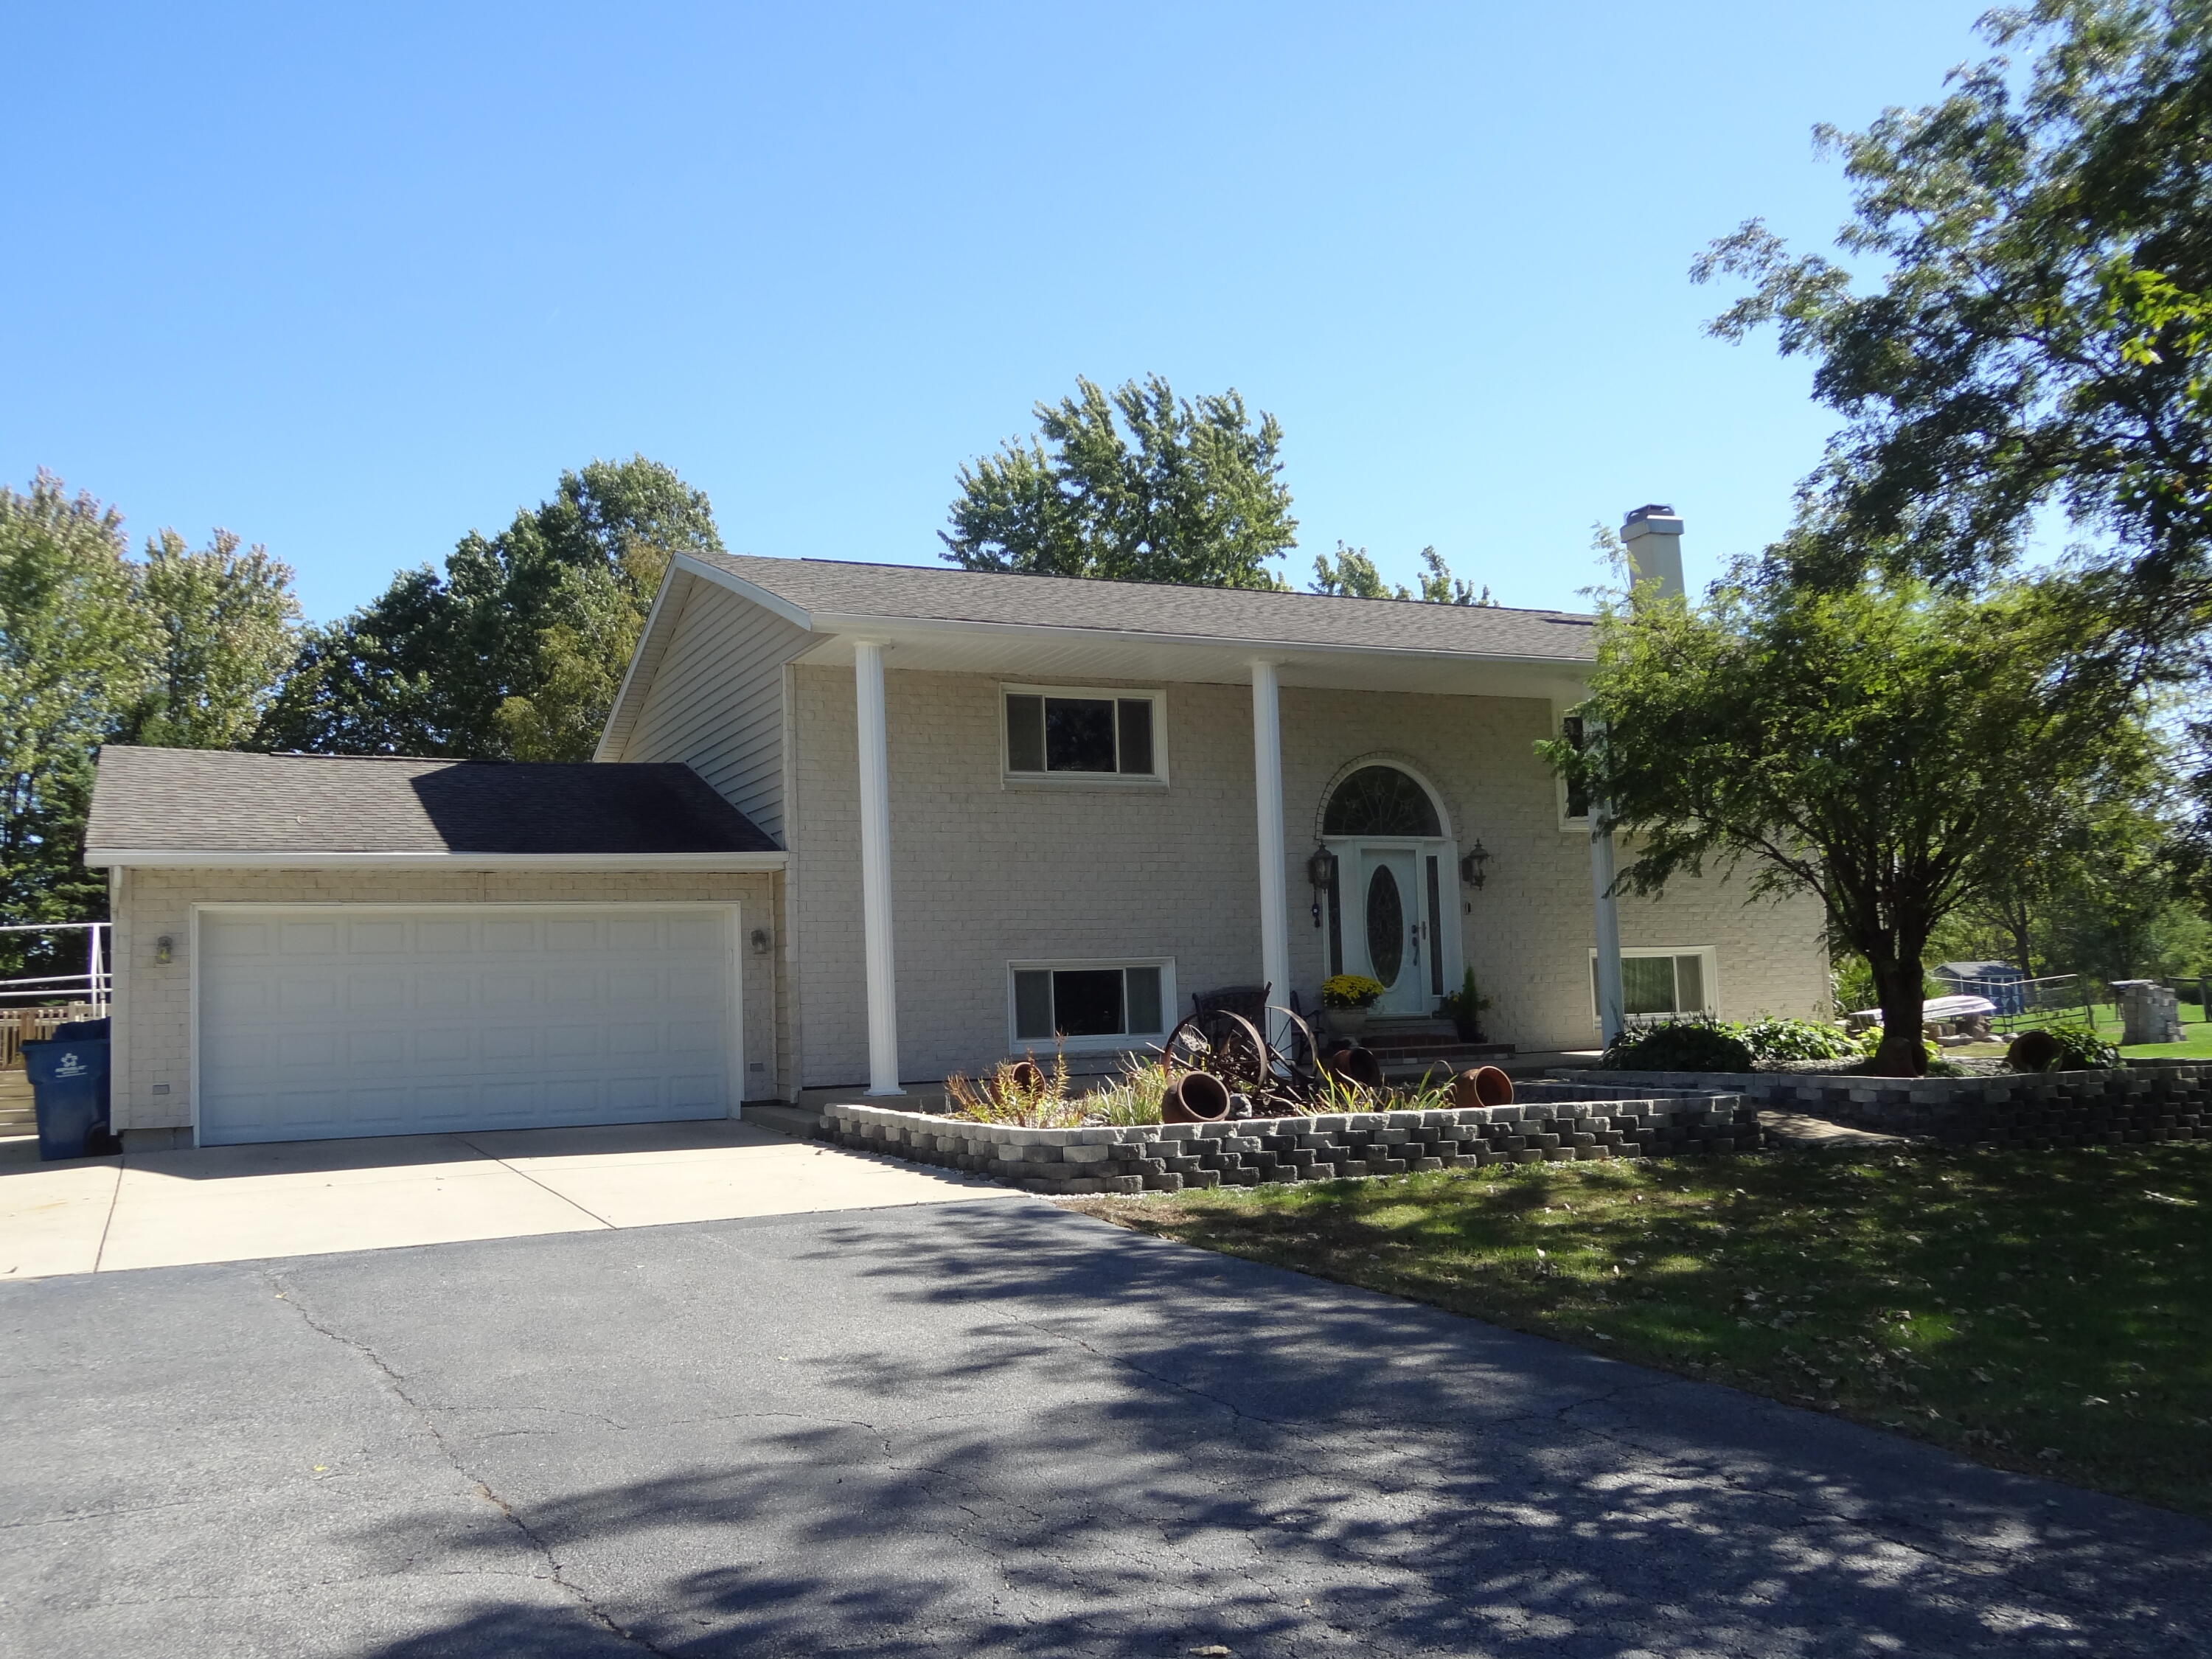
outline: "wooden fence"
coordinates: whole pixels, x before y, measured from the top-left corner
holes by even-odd
[[[96,1018],[89,1003],[68,1006],[0,1010],[0,1069],[20,1068],[23,1063],[22,1042],[50,1038],[61,1024]]]

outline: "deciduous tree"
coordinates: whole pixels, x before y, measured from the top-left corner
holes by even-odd
[[[105,915],[105,880],[79,863],[96,748],[143,692],[156,647],[155,630],[139,604],[118,514],[83,494],[70,499],[59,481],[41,471],[23,495],[0,486],[0,919],[19,923],[71,921]],[[68,964],[22,936],[0,936],[0,968],[25,972],[72,972],[78,963],[72,949]]]
[[[1473,584],[1455,577],[1448,563],[1431,544],[1419,553],[1425,569],[1419,579],[1419,592],[1385,581],[1364,548],[1352,548],[1339,541],[1335,555],[1316,555],[1311,592],[1328,595],[1425,602],[1466,606],[1492,606],[1496,604],[1486,584],[1478,590]]]
[[[946,560],[968,568],[1231,587],[1269,588],[1285,585],[1268,564],[1296,543],[1290,493],[1279,478],[1281,428],[1270,414],[1253,418],[1236,391],[1182,399],[1157,374],[1109,392],[1080,378],[1076,396],[1035,406],[1038,434],[962,467],[949,531],[940,532]]]
[[[2154,750],[2143,724],[2140,681],[2105,653],[2078,653],[2086,598],[2077,580],[2058,575],[1968,594],[1899,578],[1836,587],[1796,579],[1797,546],[1737,568],[1698,605],[1649,595],[1603,608],[1581,746],[1553,741],[1544,752],[1592,798],[1597,819],[1624,835],[1622,885],[1649,895],[1683,875],[1741,867],[1753,896],[1809,892],[1821,898],[1832,939],[1868,959],[1886,1021],[1876,1069],[1911,1075],[1925,1068],[1920,1034],[1923,959],[1932,932],[1965,902],[2039,856],[2087,802],[2130,799],[2141,791]]]
[[[138,601],[155,632],[155,651],[149,683],[137,706],[124,714],[120,736],[128,743],[195,748],[232,748],[249,740],[300,650],[300,609],[291,590],[293,572],[258,544],[241,552],[239,536],[218,529],[205,549],[192,550],[175,531],[165,529],[149,541],[137,575]]]
[[[2097,536],[2113,581],[2104,600],[2136,638],[2191,650],[2212,611],[2212,0],[2039,0],[1988,15],[1981,26],[1995,47],[2039,52],[2023,76],[2002,55],[1954,73],[1946,97],[1919,110],[1891,109],[1863,132],[1818,130],[1854,186],[1854,215],[1838,238],[1845,262],[1790,250],[1755,220],[1712,248],[1694,274],[1748,278],[1752,289],[1712,325],[1725,338],[1774,325],[1783,352],[1814,360],[1815,394],[1848,420],[1810,490],[1823,501],[1823,529],[1799,549],[1809,571],[1846,585],[1869,553],[1898,568],[1970,584],[2019,556],[2043,510],[2057,507]]]
[[[507,528],[493,538],[471,532],[459,543],[441,573],[424,567],[400,573],[379,599],[337,623],[311,631],[296,671],[270,712],[261,735],[270,746],[345,753],[390,753],[544,760],[588,759],[668,561],[676,551],[721,551],[708,501],[665,465],[636,456],[563,474],[553,499],[518,513]]]

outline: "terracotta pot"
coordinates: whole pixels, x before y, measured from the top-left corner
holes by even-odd
[[[1368,1089],[1380,1089],[1384,1081],[1382,1066],[1376,1054],[1364,1047],[1353,1046],[1335,1050],[1322,1056],[1321,1062],[1323,1068],[1337,1078]]]
[[[1453,1079],[1452,1090],[1455,1108],[1464,1109],[1510,1104],[1515,1096],[1510,1077],[1494,1065],[1466,1069]]]
[[[1202,1072],[1192,1072],[1182,1074],[1170,1085],[1163,1097],[1161,1114],[1164,1123],[1219,1121],[1229,1118],[1232,1097],[1226,1085],[1218,1079]]]

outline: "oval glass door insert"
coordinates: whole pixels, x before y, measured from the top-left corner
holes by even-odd
[[[1387,988],[1395,985],[1401,967],[1405,938],[1403,901],[1394,875],[1389,866],[1378,865],[1372,872],[1366,895],[1366,933],[1370,965],[1375,978]]]

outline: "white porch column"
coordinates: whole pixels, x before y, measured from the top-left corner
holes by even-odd
[[[1613,837],[1609,828],[1602,827],[1602,804],[1594,800],[1590,804],[1591,836],[1590,840],[1596,960],[1596,992],[1602,1040],[1608,1045],[1624,1027],[1624,1000],[1619,920],[1613,888],[1616,872]]]
[[[1255,765],[1262,979],[1272,987],[1268,998],[1273,1005],[1287,1006],[1291,990],[1288,954],[1287,894],[1278,672],[1274,662],[1255,659],[1250,665],[1253,687]],[[1273,1020],[1268,1035],[1271,1041],[1285,1040],[1287,1022]]]
[[[855,665],[865,967],[868,1020],[869,1096],[901,1095],[890,879],[888,758],[882,646],[878,641],[855,641]]]

